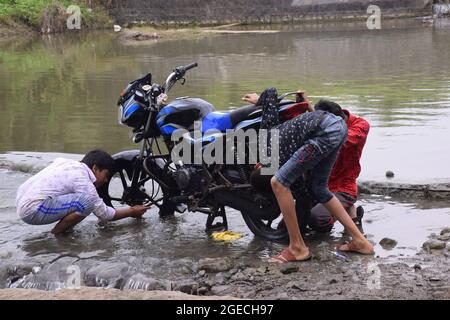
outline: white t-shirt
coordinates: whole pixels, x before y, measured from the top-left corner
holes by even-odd
[[[85,164],[74,160],[62,158],[56,158],[53,163],[23,183],[18,189],[16,199],[16,203],[17,211],[20,217],[24,217],[35,212],[41,203],[47,198],[74,193],[82,193],[91,195],[95,201],[93,213],[101,220],[112,220],[115,214],[115,209],[106,205],[102,199],[100,198],[94,185],[96,179],[91,169]]]

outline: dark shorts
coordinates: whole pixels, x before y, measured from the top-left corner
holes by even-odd
[[[340,148],[342,144],[347,138],[347,127],[344,121],[340,118],[336,119],[335,115],[327,114],[322,122],[316,135],[310,139],[298,150],[294,153],[291,157],[275,174],[276,179],[283,185],[288,188],[297,180],[301,178],[308,170],[312,171],[311,184],[311,190],[318,202],[325,203],[331,199],[332,194],[328,189],[328,179]]]

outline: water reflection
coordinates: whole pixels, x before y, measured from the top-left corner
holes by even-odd
[[[95,147],[101,147],[113,152],[134,147],[129,138],[127,129],[117,124],[116,101],[119,93],[126,83],[149,71],[153,73],[156,81],[161,82],[174,66],[198,60],[200,67],[189,73],[186,86],[177,86],[173,91],[173,96],[200,96],[210,101],[219,109],[234,108],[242,104],[240,98],[246,92],[259,91],[268,86],[277,86],[281,92],[301,88],[307,90],[314,101],[322,97],[333,99],[370,121],[372,126],[363,161],[363,178],[383,179],[385,170],[394,170],[396,177],[405,179],[450,178],[450,170],[446,165],[450,160],[450,151],[448,122],[450,115],[450,61],[447,56],[450,49],[450,28],[426,28],[419,22],[393,22],[384,24],[382,31],[367,31],[361,24],[312,26],[273,26],[282,32],[270,34],[251,34],[215,35],[140,45],[124,45],[112,34],[105,33],[71,36],[52,36],[25,41],[14,41],[0,44],[0,114],[2,121],[0,128],[0,150],[53,151],[83,153]],[[432,166],[424,165],[431,155],[437,155]]]

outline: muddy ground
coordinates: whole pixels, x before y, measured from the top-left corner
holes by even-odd
[[[82,288],[78,290],[65,289],[54,291],[44,291],[33,289],[0,289],[0,299],[138,299],[186,300],[195,299],[225,299],[236,298],[266,300],[353,299],[450,299],[450,248],[449,244],[450,228],[445,228],[439,235],[433,234],[417,255],[399,259],[395,262],[390,259],[373,256],[364,256],[348,253],[336,256],[327,243],[318,246],[315,250],[313,259],[307,262],[280,264],[250,261],[239,257],[208,258],[199,260],[191,274],[186,274],[186,279],[171,283],[165,289],[161,283],[147,286],[148,291],[136,290],[114,290],[115,273],[104,273],[101,280],[97,274],[95,281],[97,285],[103,285],[109,288]],[[32,275],[40,270],[28,270]],[[157,286],[160,290],[151,290]],[[385,241],[385,245],[389,245],[389,241]]]

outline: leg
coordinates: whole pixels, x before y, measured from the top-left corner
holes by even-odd
[[[59,221],[51,231],[52,234],[57,235],[58,235],[68,230],[73,227],[87,217],[85,216],[79,215],[78,213],[74,212],[68,214]]]
[[[328,179],[339,151],[340,147],[343,142],[348,130],[339,123],[336,123],[325,128],[326,135],[319,137],[312,142],[325,149],[329,150],[327,156],[322,158],[316,167],[313,175],[312,188],[317,200],[324,205],[327,210],[345,227],[354,240],[350,244],[342,246],[340,249],[344,251],[355,251],[364,254],[373,254],[373,247],[360,231],[340,202],[328,189]]]
[[[72,194],[69,194],[58,196],[44,200],[36,212],[29,217],[24,218],[24,221],[30,224],[37,225],[51,224],[57,222],[59,222],[52,231],[53,234],[58,234],[77,224],[93,211],[93,207],[95,200],[91,196],[80,193],[76,193]]]
[[[288,230],[290,242],[288,248],[290,253],[294,256],[296,260],[304,260],[309,258],[310,254],[309,250],[306,246],[300,232],[295,209],[294,199],[290,190],[278,181],[276,177],[273,177],[271,181],[272,188],[279,204],[282,213],[284,221]]]
[[[348,244],[342,245],[339,249],[343,251],[352,251],[364,254],[374,254],[373,247],[360,231],[352,219],[337,198],[334,195],[331,200],[323,204],[338,220],[346,229],[352,237],[352,242]]]
[[[321,204],[319,203],[311,210],[311,214],[308,220],[308,224],[311,228],[317,232],[321,232],[326,233],[331,231],[334,225],[335,220],[331,213]],[[357,201],[353,197],[345,193],[335,193],[335,195],[341,203],[351,217],[353,218],[352,213],[354,210],[354,217],[356,217],[356,209],[353,204]]]

